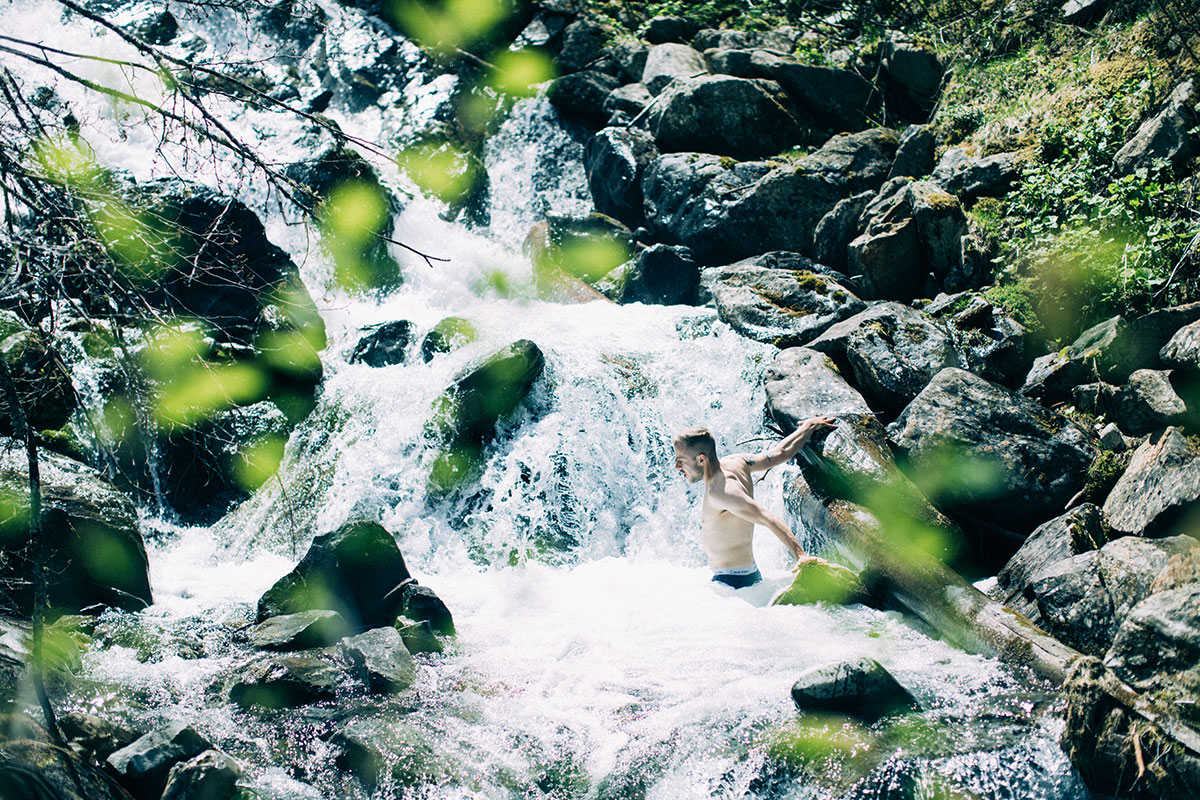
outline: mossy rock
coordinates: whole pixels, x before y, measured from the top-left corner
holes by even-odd
[[[845,567],[816,560],[803,563],[796,573],[791,585],[772,600],[771,605],[799,605],[823,602],[841,604],[864,602],[867,594],[864,586],[857,574]]]

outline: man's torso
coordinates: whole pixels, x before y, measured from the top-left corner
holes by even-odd
[[[708,556],[710,566],[714,569],[748,567],[754,564],[752,544],[753,524],[715,506],[712,501],[710,488],[706,483],[704,500],[702,506],[702,545]],[[730,493],[742,493],[753,498],[753,481],[743,459],[737,456],[728,456],[721,459],[721,468],[725,479],[723,491]]]

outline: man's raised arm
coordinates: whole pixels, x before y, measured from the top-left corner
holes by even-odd
[[[818,431],[836,428],[835,418],[823,416],[811,418],[800,423],[793,432],[760,454],[743,456],[747,467],[751,472],[766,470],[789,461],[810,439]]]

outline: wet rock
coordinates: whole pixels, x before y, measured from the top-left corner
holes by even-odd
[[[619,268],[619,274],[611,276],[611,285],[607,287],[598,286],[605,295],[619,303],[639,303],[665,305],[685,304],[692,305],[697,304],[701,273],[699,265],[693,260],[689,248],[657,244],[639,251],[631,261]]]
[[[246,666],[230,687],[229,699],[243,708],[284,709],[334,699],[341,674],[337,669],[322,659],[309,655],[298,654],[260,659]]]
[[[584,165],[587,173],[588,183],[597,211],[610,215],[629,225],[640,225],[644,219],[642,187],[642,177],[647,166],[660,155],[652,137],[642,131],[623,128],[609,127],[601,130],[588,141],[584,153]]]
[[[937,54],[912,42],[905,34],[897,31],[888,31],[881,45],[880,62],[888,87],[887,98],[890,106],[902,117],[913,122],[926,122],[939,96],[944,69]]]
[[[1175,529],[1187,523],[1188,516],[1200,509],[1200,447],[1187,439],[1174,428],[1168,428],[1161,434],[1148,440],[1134,452],[1128,467],[1118,480],[1103,505],[1105,521],[1119,535],[1160,536],[1186,531]]]
[[[610,118],[617,113],[623,114],[630,120],[640,115],[653,100],[653,96],[643,84],[636,82],[618,87],[608,94],[602,107],[603,114]],[[631,132],[635,129],[621,127],[620,130]]]
[[[953,148],[944,154],[932,174],[931,179],[947,191],[957,196],[964,202],[969,203],[980,197],[999,197],[1007,194],[1021,173],[1015,153],[1002,153],[980,158],[970,156],[963,149]]]
[[[170,771],[175,765],[189,760],[210,749],[212,744],[192,728],[181,722],[169,723],[146,734],[127,746],[112,753],[106,761],[108,767],[134,796],[140,798],[158,798],[162,796]]]
[[[567,15],[559,13],[554,9],[540,8],[514,41],[515,45],[519,47],[534,47],[555,48],[560,44],[563,31],[572,20]]]
[[[845,381],[833,361],[823,354],[805,347],[794,347],[780,351],[765,371],[763,377],[769,415],[786,428],[793,429],[801,422],[815,415],[827,415],[841,419],[848,416],[870,415],[870,409],[860,394]]]
[[[945,502],[958,512],[974,518],[996,522],[1010,530],[1030,530],[1048,518],[1057,515],[1083,486],[1087,469],[1096,453],[1089,434],[1071,421],[980,377],[955,367],[942,370],[887,429],[894,443],[907,452],[908,463],[917,471],[946,469],[946,459],[964,458],[989,475],[987,480],[960,486],[954,497],[947,497]]]
[[[363,630],[391,624],[400,612],[402,597],[395,589],[410,577],[403,558],[392,534],[377,523],[362,521],[348,523],[335,531],[318,535],[296,567],[272,586],[258,601],[257,620],[262,622],[269,618],[306,611],[328,609],[337,611],[353,629]]]
[[[1041,622],[1051,634],[1070,646],[1090,655],[1103,655],[1112,643],[1118,628],[1131,609],[1149,595],[1154,577],[1165,567],[1172,556],[1198,546],[1190,537],[1180,536],[1159,540],[1125,537],[1109,542],[1099,549],[1053,563],[1036,572],[1030,581],[1030,590],[1036,600]]]
[[[744,78],[770,80],[778,83],[795,105],[798,117],[805,130],[798,144],[813,145],[821,143],[832,133],[860,131],[870,126],[870,120],[878,110],[878,95],[871,83],[854,71],[804,64],[790,57],[762,49],[752,50],[719,50],[706,53],[707,64],[712,72],[732,75]]]
[[[595,70],[585,70],[562,76],[554,81],[547,93],[548,100],[566,117],[579,120],[597,128],[604,124],[609,115],[605,110],[605,104],[610,93],[620,85],[617,78]]]
[[[807,561],[797,571],[791,585],[773,598],[770,605],[801,605],[823,602],[836,604],[862,603],[866,598],[866,590],[858,576],[853,571],[839,565],[815,561]]]
[[[1161,430],[1172,425],[1186,424],[1190,416],[1184,402],[1176,393],[1171,383],[1169,371],[1145,370],[1134,371],[1127,384],[1114,392],[1105,402],[1110,417],[1116,421],[1122,431],[1132,435],[1139,435]]]
[[[814,271],[773,269],[744,263],[704,270],[701,279],[705,289],[714,298],[720,319],[748,338],[786,348],[805,343],[834,323],[851,315],[863,308],[862,302],[832,278]],[[819,265],[809,263],[812,270],[819,269]]]
[[[1088,786],[1099,792],[1114,796],[1134,796],[1148,798],[1179,798],[1196,796],[1200,791],[1200,759],[1184,751],[1165,737],[1157,728],[1113,699],[1105,689],[1105,669],[1099,659],[1086,657],[1077,660],[1070,667],[1063,687],[1066,704],[1066,722],[1062,739],[1063,749]]]
[[[541,350],[530,340],[519,340],[459,372],[434,405],[434,415],[427,427],[428,436],[442,449],[429,479],[428,488],[432,496],[444,496],[475,479],[481,466],[482,449],[494,438],[497,425],[511,415],[523,401],[543,371],[545,360]]]
[[[1162,159],[1168,161],[1174,168],[1181,168],[1185,162],[1200,153],[1200,141],[1194,131],[1200,123],[1200,117],[1197,113],[1197,89],[1195,79],[1189,78],[1176,86],[1162,107],[1151,117],[1141,124],[1134,135],[1115,155],[1113,161],[1116,170],[1121,174],[1131,174],[1140,169],[1151,169],[1155,160]]]
[[[260,649],[286,651],[305,650],[334,644],[350,633],[350,628],[346,621],[334,611],[322,610],[309,610],[285,615],[270,617],[253,628],[249,635],[250,644]]]
[[[49,734],[44,726],[31,717],[19,712],[12,712],[6,713],[0,712],[0,741],[23,739],[44,743],[51,743]]]
[[[522,246],[532,264],[534,281],[539,297],[561,303],[590,302],[602,297],[593,285],[625,261],[633,246],[633,234],[627,227],[612,217],[595,212],[585,216],[552,216],[534,225]]]
[[[880,129],[834,137],[818,151],[786,167],[760,162],[728,163],[715,156],[698,154],[667,154],[653,161],[646,170],[642,186],[647,220],[661,241],[689,246],[700,263],[723,264],[775,249],[811,254],[812,232],[818,222],[844,197],[878,187],[889,167],[896,143],[894,136]]]
[[[342,649],[358,677],[374,692],[398,692],[412,686],[416,676],[414,664],[399,632],[393,627],[381,627],[345,639],[342,643]]]
[[[664,43],[653,46],[648,50],[646,60],[640,80],[652,94],[658,95],[677,79],[683,79],[707,73],[708,69],[702,55],[686,45],[675,43]]]
[[[890,302],[873,306],[830,327],[808,343],[809,347],[829,355],[854,376],[854,385],[874,408],[895,415],[922,390],[936,374],[946,367],[963,365],[961,357],[949,333],[920,312],[899,303]]]
[[[160,11],[153,11],[135,23],[133,27],[133,33],[150,44],[159,45],[166,45],[175,39],[179,31],[178,23],[175,17],[168,11],[164,9]]]
[[[119,788],[105,773],[66,750],[45,743],[28,740],[15,740],[0,743],[0,784],[6,800],[128,800],[129,795]]]
[[[196,757],[172,767],[161,800],[231,800],[235,796],[237,779],[241,776],[242,770],[235,760],[218,750],[207,750]]]
[[[663,90],[647,121],[660,149],[666,152],[685,151],[711,153],[746,160],[770,156],[801,142],[805,138],[802,128],[788,108],[787,98],[777,84],[771,81],[753,80],[717,75],[680,78]]]
[[[846,269],[848,245],[861,233],[860,219],[865,209],[874,198],[876,193],[866,191],[839,201],[818,223],[814,231],[813,246],[813,258],[819,263],[838,269]]]
[[[587,69],[602,57],[604,46],[609,37],[609,30],[598,23],[585,19],[579,19],[566,26],[562,33],[562,42],[558,53],[554,59],[555,66],[561,75]]]
[[[419,585],[414,581],[405,585],[401,591],[403,616],[409,619],[428,623],[431,629],[440,636],[451,636],[455,634],[455,628],[451,613],[442,601],[430,588]]]
[[[66,423],[78,404],[76,394],[70,377],[62,360],[45,337],[38,332],[21,326],[4,336],[0,344],[0,357],[8,368],[21,408],[30,427],[35,430],[58,429]],[[0,400],[0,432],[12,436],[13,430],[11,411],[6,398]]]
[[[469,779],[459,765],[452,761],[448,755],[434,750],[426,733],[417,727],[390,719],[361,718],[353,721],[336,732],[330,739],[330,743],[339,749],[340,753],[335,762],[338,768],[354,774],[369,791],[385,780],[397,786],[460,785]]]
[[[645,25],[643,38],[653,45],[669,42],[688,43],[697,34],[700,28],[699,23],[685,17],[675,16],[657,16],[650,19]]]
[[[979,294],[963,293],[949,296],[942,295],[923,310],[947,324],[964,358],[966,368],[972,372],[994,382],[1013,388],[1020,384],[1030,369],[1032,358],[1028,331],[1008,313],[996,307]]]
[[[1103,529],[1100,508],[1087,502],[1039,526],[1025,541],[996,577],[999,589],[998,598],[1006,606],[1023,614],[1036,624],[1042,625],[1036,597],[1031,585],[1034,576],[1047,567],[1078,555],[1096,550],[1106,543],[1106,536]]]
[[[62,612],[95,611],[107,607],[138,611],[152,602],[148,571],[148,560],[140,531],[136,508],[128,498],[93,469],[71,459],[44,451],[40,456],[42,528],[47,549],[48,604]],[[33,590],[26,578],[32,573],[29,548],[28,511],[23,499],[28,496],[28,467],[23,448],[11,443],[0,456],[0,490],[16,505],[0,529],[0,578],[9,588],[1,610],[27,617],[33,600]]]
[[[441,320],[427,332],[420,345],[422,360],[426,363],[430,362],[437,354],[452,352],[473,341],[477,338],[477,332],[474,325],[464,317],[448,317]]]
[[[414,333],[414,324],[406,320],[396,320],[371,327],[356,343],[348,361],[350,363],[363,363],[369,366],[379,368],[391,365],[404,363],[407,350],[413,341]]]
[[[415,621],[402,618],[396,622],[396,627],[406,648],[410,654],[425,653],[442,653],[444,648],[428,621]]]
[[[966,218],[957,200],[931,182],[912,182],[899,177],[885,185],[877,198],[864,209],[861,223],[865,231],[848,245],[849,271],[864,276],[864,290],[870,297],[905,300],[919,296],[930,287],[945,287],[951,290],[966,288],[961,281],[962,236],[967,233]]]
[[[139,734],[133,730],[93,714],[82,712],[69,712],[58,715],[57,720],[63,737],[72,749],[82,758],[91,762],[104,763],[112,753],[129,745],[139,738]]]
[[[872,721],[889,714],[916,707],[916,700],[882,665],[870,658],[861,657],[857,659],[815,667],[805,671],[796,681],[791,691],[793,701],[801,711],[829,711],[846,714]]]
[[[893,165],[887,176],[888,180],[898,177],[908,177],[914,179],[920,179],[930,174],[934,167],[934,157],[936,146],[936,140],[931,128],[926,125],[909,125],[900,136],[899,145]]]

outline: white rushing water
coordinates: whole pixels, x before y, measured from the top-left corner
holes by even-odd
[[[534,299],[520,241],[546,205],[581,211],[578,169],[556,182],[542,175],[547,153],[571,153],[579,144],[560,130],[544,100],[519,106],[488,150],[493,229],[478,233],[441,219],[437,205],[416,197],[397,219],[397,237],[451,261],[431,267],[399,251],[407,283],[385,298],[352,297],[328,285],[329,266],[311,231],[281,218],[255,183],[230,166],[190,170],[193,177],[238,193],[258,209],[273,240],[292,252],[327,322],[326,377],[318,408],[294,433],[279,478],[214,528],[183,528],[148,517],[154,605],[140,615],[109,614],[100,625],[112,646],[85,655],[84,684],[66,703],[147,725],[169,718],[188,722],[245,765],[243,784],[261,797],[497,798],[892,797],[1070,798],[1087,796],[1056,743],[1058,728],[1041,716],[1045,690],[993,660],[962,653],[918,630],[897,615],[859,607],[768,607],[769,596],[788,582],[786,551],[762,530],[754,547],[767,581],[738,593],[711,583],[698,542],[700,493],[672,470],[671,431],[702,423],[715,429],[722,451],[764,448],[762,372],[775,350],[736,336],[706,308],[554,304]],[[459,633],[444,654],[419,656],[415,688],[392,697],[347,696],[336,706],[254,714],[218,701],[208,689],[246,654],[231,632],[251,619],[258,596],[291,568],[314,534],[359,517],[378,520],[394,533],[414,576],[441,596],[454,614]],[[521,337],[533,340],[546,355],[545,375],[490,450],[477,501],[438,505],[424,494],[431,461],[422,433],[434,399],[464,365]],[[843,750],[799,758],[795,744],[803,736],[788,691],[799,671],[833,660],[864,655],[878,659],[912,692],[923,710],[867,729],[830,722],[830,737],[850,742]],[[345,360],[365,325],[410,319],[421,334],[451,314],[471,320],[479,339],[455,353],[378,369]],[[185,155],[150,158],[154,134],[117,135],[122,111],[63,85],[101,162],[146,178],[179,170]],[[329,737],[353,717],[375,720],[389,769],[372,791],[330,766],[338,751]],[[302,128],[292,119],[226,105],[232,126],[283,160],[300,158]],[[12,5],[2,12],[35,39],[38,28],[52,28],[62,48],[121,47],[78,22],[59,29],[57,5],[42,2]],[[371,138],[398,132],[386,113],[329,111],[345,130]],[[221,15],[184,26],[222,28],[212,45],[266,58],[271,47],[238,38]],[[782,468],[767,476],[756,491],[769,507],[782,514]],[[412,96],[395,101],[419,116],[437,83],[416,78]],[[342,30],[362,34],[352,12],[325,6]]]

